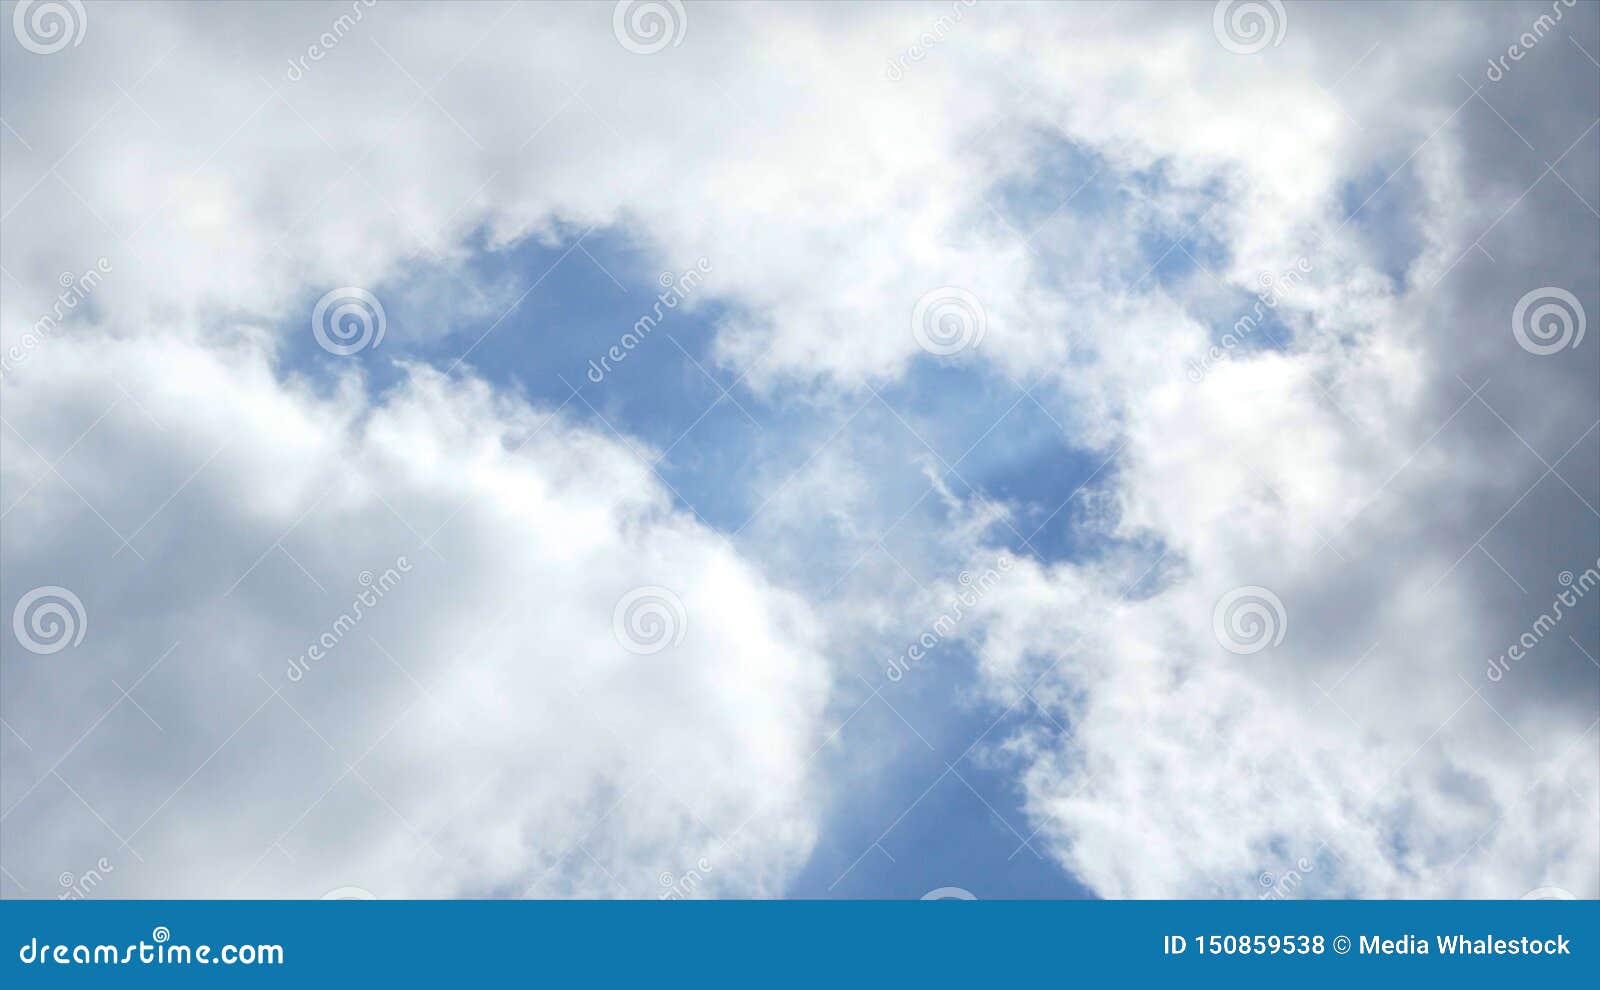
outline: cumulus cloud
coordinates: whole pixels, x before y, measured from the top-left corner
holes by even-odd
[[[353,379],[324,395],[278,377],[267,345],[249,340],[211,347],[97,340],[60,342],[45,386],[28,377],[8,383],[6,425],[19,449],[6,462],[7,587],[60,583],[78,593],[94,633],[67,657],[15,654],[6,669],[10,727],[29,746],[6,749],[7,862],[22,884],[49,891],[55,870],[110,859],[123,894],[312,896],[349,884],[386,896],[516,895],[653,896],[660,877],[711,863],[700,892],[772,894],[807,851],[816,825],[806,801],[805,763],[827,686],[807,605],[770,585],[728,544],[677,509],[632,450],[544,411],[417,367],[392,391],[373,398]],[[59,476],[47,464],[95,422]]]
[[[1294,256],[1307,259],[1308,279],[1271,302],[1276,326],[1238,328],[1253,299],[1209,319],[1206,292],[1155,293],[1130,342],[1086,340],[1101,362],[1080,386],[1123,424],[1115,519],[1105,532],[1136,547],[1096,563],[1034,568],[1029,589],[986,603],[994,618],[978,637],[999,697],[1018,702],[1014,684],[1032,685],[1071,730],[1016,737],[1032,819],[1070,869],[1106,896],[1515,896],[1547,882],[1594,897],[1600,877],[1596,766],[1595,599],[1572,593],[1568,582],[1596,566],[1595,352],[1531,355],[1512,330],[1518,300],[1547,284],[1567,287],[1592,312],[1596,295],[1594,68],[1573,50],[1527,66],[1519,85],[1592,96],[1529,106],[1525,90],[1485,90],[1434,65],[1400,79],[1394,63],[1340,93],[1399,93],[1415,123],[1396,132],[1392,147],[1316,136],[1275,119],[1256,143],[1240,142],[1233,169],[1295,204],[1286,214],[1253,193],[1226,199],[1229,261],[1220,276],[1245,286],[1249,270],[1280,274]],[[1255,340],[1229,343],[1196,383],[1137,361],[1138,352],[1205,350],[1209,322]],[[1516,674],[1486,669],[1566,594],[1562,628]],[[1165,143],[1175,161],[1205,161],[1196,130],[1177,128]],[[1288,133],[1320,153],[1307,169],[1270,147]],[[1417,247],[1391,271],[1384,255],[1410,226]],[[1260,607],[1255,616],[1217,615],[1239,588]],[[1154,593],[1127,591],[1150,568],[1167,571]],[[1410,187],[1399,203],[1368,206],[1393,181]],[[1432,56],[1469,72],[1462,50],[1446,45]],[[1369,30],[1356,50],[1394,44],[1385,31]],[[1253,634],[1262,652],[1233,653],[1228,641]],[[1121,320],[1101,327],[1101,339],[1129,334]],[[1596,28],[1589,16],[1572,25],[1587,41]],[[1491,101],[1518,108],[1521,131]],[[1394,226],[1376,243],[1366,221]],[[1330,194],[1367,174],[1349,198]]]

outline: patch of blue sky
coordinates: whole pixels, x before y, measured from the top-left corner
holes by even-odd
[[[1229,293],[1225,304],[1216,311],[1210,324],[1211,343],[1226,353],[1224,359],[1241,357],[1254,351],[1287,351],[1294,340],[1294,330],[1284,319],[1281,311],[1282,301],[1267,294],[1250,294],[1240,290]]]
[[[835,447],[865,482],[868,511],[836,515],[818,503],[790,569],[814,594],[832,586],[847,590],[852,562],[882,552],[924,586],[948,585],[962,565],[942,543],[958,513],[934,487],[965,501],[978,496],[1006,504],[1010,517],[987,534],[993,545],[1050,562],[1094,556],[1105,544],[1082,527],[1082,502],[1115,474],[1104,452],[1079,447],[1040,398],[987,369],[974,355],[919,359],[894,383],[829,401],[794,403],[752,390],[710,356],[721,309],[712,295],[715,273],[640,335],[638,321],[657,312],[661,276],[621,232],[570,232],[551,241],[528,240],[505,250],[479,250],[455,270],[423,258],[403,277],[371,289],[385,305],[387,324],[383,345],[344,358],[324,353],[309,331],[290,335],[286,369],[317,379],[358,361],[376,391],[399,381],[398,362],[413,360],[482,377],[499,388],[625,439],[671,488],[680,504],[737,541],[744,529],[760,526],[770,495],[815,468],[819,449]],[[908,643],[854,644],[842,662],[839,720],[866,701],[819,759],[868,768],[867,746],[893,765],[892,773],[862,769],[862,785],[831,806],[819,848],[791,892],[798,896],[912,897],[942,886],[964,886],[980,897],[1081,897],[1084,889],[1022,839],[1030,832],[1011,770],[997,765],[997,743],[1026,724],[1037,731],[1061,731],[1028,697],[1006,712],[981,695],[971,650],[951,639],[898,684],[883,678],[884,660]],[[636,338],[621,357],[600,361],[631,332]],[[1082,206],[1092,208],[1101,192],[1084,189]],[[1050,181],[1071,181],[1068,169]]]
[[[709,355],[721,308],[711,295],[716,271],[680,305],[664,306],[660,278],[624,234],[603,230],[544,241],[531,238],[507,250],[478,250],[456,271],[421,257],[403,276],[373,289],[386,308],[387,325],[383,345],[346,357],[323,354],[308,331],[290,335],[289,368],[316,377],[358,362],[377,391],[399,379],[398,361],[417,360],[482,376],[495,385],[624,438],[661,476],[681,503],[724,532],[735,532],[752,521],[772,487],[802,469],[839,426],[852,403],[803,405],[775,402],[747,388]],[[884,526],[929,502],[929,472],[960,499],[980,494],[1010,507],[1009,525],[996,526],[995,540],[1051,562],[1088,549],[1073,538],[1074,512],[1062,510],[1063,501],[1092,475],[1103,462],[1102,453],[1077,447],[1041,401],[1012,380],[991,374],[974,360],[929,358],[915,360],[906,374],[869,401],[846,432],[878,469],[873,483],[889,514]],[[1079,189],[1070,209],[1096,209],[1110,193],[1083,184],[1104,171],[1096,160],[1060,141],[1061,154],[1043,170],[1040,190],[1010,189],[1004,198],[1041,204]],[[898,533],[917,533],[919,526],[902,525]]]
[[[293,335],[294,365],[315,375],[359,361],[376,390],[400,378],[396,362],[414,359],[459,369],[623,439],[656,470],[681,506],[729,534],[756,522],[772,492],[807,468],[824,444],[847,444],[857,462],[872,465],[879,531],[851,534],[857,542],[878,538],[923,582],[945,578],[938,556],[915,552],[951,518],[933,488],[934,479],[957,498],[983,497],[1005,503],[1010,515],[988,535],[997,545],[1050,562],[1095,554],[1104,542],[1082,532],[1082,504],[1113,475],[1102,452],[1076,446],[1042,398],[966,356],[916,359],[900,380],[836,404],[786,404],[750,390],[709,354],[721,308],[706,289],[689,291],[686,305],[661,307],[660,273],[647,268],[625,236],[603,231],[550,244],[531,240],[504,252],[480,252],[458,273],[431,269],[421,261],[405,278],[376,288],[388,320],[383,345],[344,358],[322,352],[308,332]],[[847,562],[861,551],[841,538],[831,548]],[[646,333],[637,332],[644,316],[654,321]],[[842,431],[840,426],[861,401],[861,409]],[[628,334],[635,342],[614,352]]]
[[[1076,216],[1096,216],[1110,214],[1119,208],[1127,194],[1102,156],[1058,136],[1036,132],[1025,138],[1033,148],[1031,154],[1018,156],[1018,161],[1027,161],[1033,168],[1025,174],[1003,176],[991,189],[987,199],[1006,222],[1026,236],[1033,234],[1062,212],[1069,209]]]
[[[1051,733],[1065,732],[1022,695],[1010,709],[979,701],[975,659],[961,643],[947,641],[931,650],[896,682],[874,678],[875,695],[863,683],[842,708],[850,717],[819,758],[833,764],[827,777],[840,783],[815,853],[792,886],[792,896],[826,898],[919,898],[941,888],[960,888],[981,899],[1084,898],[1090,894],[1054,861],[1026,818],[1017,784],[1020,775],[997,744],[1022,729]],[[892,759],[894,772],[882,773],[874,759]]]
[[[1148,271],[1140,277],[1135,287],[1147,291],[1156,286],[1166,286],[1182,283],[1193,277],[1206,277],[1202,267],[1214,272],[1216,268],[1204,259],[1207,254],[1206,241],[1197,231],[1175,235],[1164,229],[1153,229],[1141,232],[1139,239],[1140,253],[1154,258]]]
[[[1025,237],[1041,263],[1042,278],[1083,277],[1085,269],[1080,257],[1087,247],[1100,252],[1096,228],[1137,231],[1136,270],[1120,273],[1133,289],[1144,291],[1188,277],[1201,267],[1213,271],[1224,259],[1224,247],[1206,227],[1207,211],[1223,193],[1218,183],[1190,192],[1188,207],[1176,216],[1150,216],[1147,204],[1173,201],[1175,186],[1164,165],[1158,162],[1144,170],[1126,171],[1104,158],[1056,135],[1036,133],[1028,137],[1033,152],[1026,159],[1039,164],[1027,173],[1001,177],[989,191],[988,204],[1007,227]],[[1097,256],[1087,270],[1091,278],[1104,277],[1100,267],[1108,260]]]
[[[563,414],[624,441],[674,488],[679,499],[713,524],[733,528],[743,507],[718,480],[737,475],[764,425],[751,410],[761,406],[747,391],[725,393],[736,377],[710,363],[706,353],[719,311],[704,289],[687,288],[666,305],[659,272],[647,271],[628,239],[605,231],[592,231],[579,240],[577,231],[551,244],[531,238],[505,251],[479,251],[454,274],[420,261],[412,271],[373,290],[384,305],[388,324],[382,346],[346,357],[321,354],[307,331],[299,360],[324,369],[359,360],[376,390],[401,377],[396,363],[411,360],[481,378],[544,409],[561,408]]]
[[[1038,398],[1016,382],[989,373],[971,359],[925,357],[914,360],[900,380],[883,386],[851,424],[851,440],[870,447],[870,462],[878,467],[875,478],[893,526],[879,536],[885,546],[923,582],[948,575],[922,572],[917,561],[939,568],[939,558],[920,553],[928,532],[952,521],[941,511],[945,500],[935,485],[959,500],[982,499],[1005,504],[1008,519],[991,527],[988,537],[996,545],[1050,562],[1064,557],[1069,518],[1056,511],[1076,488],[1096,486],[1095,470],[1105,462],[1104,454],[1074,444],[1062,423],[1043,405],[1050,397]]]
[[[1358,236],[1367,255],[1375,260],[1379,268],[1391,281],[1396,292],[1406,288],[1409,269],[1424,247],[1418,204],[1428,202],[1416,174],[1416,165],[1409,162],[1394,171],[1375,168],[1357,175],[1340,188],[1339,215],[1347,218],[1345,230]]]

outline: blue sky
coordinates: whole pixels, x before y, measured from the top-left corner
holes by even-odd
[[[719,365],[712,349],[720,307],[700,300],[669,315],[596,385],[585,371],[655,306],[661,284],[623,231],[602,230],[548,244],[528,242],[503,251],[480,251],[454,276],[418,262],[420,271],[375,288],[390,319],[383,345],[357,356],[373,390],[398,382],[395,362],[421,361],[448,368],[471,346],[463,371],[549,409],[562,406],[572,417],[666,455],[653,464],[681,507],[730,536],[752,521],[771,482],[800,468],[861,400],[796,403],[752,390]],[[797,897],[906,898],[943,886],[960,886],[984,897],[1085,897],[1089,892],[1031,846],[1011,761],[990,745],[1026,723],[1062,731],[1025,698],[1010,713],[981,704],[972,651],[950,642],[898,685],[883,678],[886,660],[908,646],[885,641],[884,649],[858,648],[842,656],[836,723],[848,719],[817,759],[857,782],[828,809],[824,836],[791,891]],[[1101,455],[1074,448],[1058,422],[1016,383],[991,379],[962,362],[929,357],[862,411],[846,430],[870,446],[879,482],[874,493],[887,519],[901,519],[884,546],[935,540],[944,519],[922,470],[934,463],[940,481],[962,495],[1003,501],[1016,509],[1015,531],[993,527],[998,543],[1050,562],[1094,550],[1074,529],[1069,494],[1110,478]],[[433,313],[471,307],[466,282],[537,286],[507,311],[459,322],[442,335],[428,325]],[[346,361],[300,342],[286,359],[285,370],[320,376],[347,371]],[[818,576],[844,577],[857,548],[840,542],[807,562]],[[895,559],[919,570],[913,576],[929,584],[949,576],[919,565],[915,547],[901,546]],[[454,298],[407,298],[412,278]],[[878,700],[861,677],[883,692]]]

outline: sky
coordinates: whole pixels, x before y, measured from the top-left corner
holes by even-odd
[[[1283,3],[415,4],[340,0],[326,4],[5,3],[0,52],[0,619],[0,897],[1343,898],[1600,896],[1600,347],[1588,339],[1600,300],[1600,5]]]

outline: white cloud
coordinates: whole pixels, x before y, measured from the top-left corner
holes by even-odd
[[[722,539],[676,509],[640,459],[619,443],[494,393],[479,381],[450,382],[421,367],[375,401],[352,379],[325,397],[277,376],[265,347],[74,339],[55,342],[47,377],[7,382],[8,453],[7,587],[60,582],[82,596],[93,630],[80,648],[51,658],[12,651],[6,667],[9,723],[30,748],[7,745],[7,866],[31,889],[48,891],[56,873],[107,856],[119,872],[101,894],[314,896],[349,883],[385,896],[660,894],[659,876],[711,864],[700,893],[774,895],[807,853],[816,828],[806,768],[829,677],[815,647],[817,621],[801,600],[770,585]],[[679,645],[644,656],[629,652],[613,631],[613,607],[635,586],[666,585],[681,603]],[[54,478],[32,451],[55,458],[94,420],[99,421]],[[143,555],[121,550],[113,526]],[[118,694],[142,678],[133,702]]]

